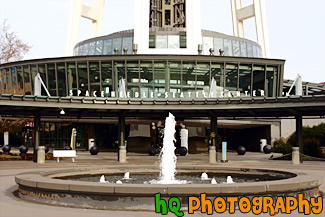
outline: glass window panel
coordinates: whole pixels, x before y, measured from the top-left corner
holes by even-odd
[[[46,85],[46,67],[43,63],[42,65],[38,65],[38,70],[42,80],[45,85]],[[41,95],[46,96],[47,96],[47,94],[43,86],[41,86]]]
[[[104,96],[106,97],[110,97],[113,90],[112,70],[112,66],[111,62],[102,62],[102,69],[101,67],[102,73],[102,88],[104,92]]]
[[[210,51],[209,50],[214,47],[213,40],[213,38],[211,37],[203,37],[203,54],[206,55],[210,55]]]
[[[140,75],[141,91],[141,95],[142,97],[144,93],[147,96],[151,97],[151,95],[153,91],[153,82],[154,84],[153,75],[153,66],[152,62],[141,61],[140,66]],[[154,98],[156,97],[155,95]]]
[[[183,62],[183,66],[182,73],[183,73],[182,78],[183,78],[182,83],[182,91],[184,95],[184,98],[195,98],[195,87],[196,81],[195,83],[196,77],[195,75],[196,71],[196,67],[195,62]]]
[[[125,62],[115,62],[114,60],[114,64],[115,80],[115,84],[116,96],[117,98],[119,96],[119,92],[125,90],[126,92],[127,84],[125,70]],[[125,85],[124,87],[120,87],[120,84],[124,84]],[[122,83],[122,78],[125,81],[123,82]]]
[[[23,71],[24,69],[24,74],[25,90],[25,94],[27,95],[31,95],[32,91],[31,93],[31,85],[29,72],[29,68],[28,66],[24,66]],[[6,83],[5,81],[4,84]]]
[[[6,93],[6,88],[7,90],[6,85],[7,85],[6,82],[7,84],[6,79],[6,72],[4,68],[2,71],[1,69],[1,80],[2,88],[3,92],[1,93]]]
[[[180,35],[180,48],[186,48],[187,46],[187,39],[186,35]]]
[[[210,82],[210,64],[208,63],[197,63],[197,68],[196,72],[197,76],[197,87],[198,97],[201,98],[206,98],[209,96]]]
[[[237,87],[238,73],[238,68],[236,64],[226,64],[226,90],[231,91],[237,91]]]
[[[83,47],[83,55],[88,55],[89,46],[88,42],[87,44],[84,44]]]
[[[259,55],[257,56],[262,58],[263,56],[262,51],[260,47],[257,47],[258,54]]]
[[[139,69],[138,62],[136,61],[128,61],[127,64],[127,92],[130,92],[130,96],[131,98],[135,97],[135,94],[136,92],[139,93]],[[147,98],[149,97],[147,96],[146,96]]]
[[[11,70],[8,68],[6,72],[7,87],[7,93],[11,94],[13,93],[12,88],[12,81]]]
[[[30,70],[31,68],[31,80],[32,78],[31,83],[32,92],[34,91],[35,79],[36,76],[38,72],[37,66],[35,65],[31,65]]]
[[[270,97],[275,97],[276,95],[277,83],[278,71],[278,67],[276,66],[268,66],[267,69],[266,81],[267,87],[266,91],[265,96]]]
[[[212,63],[211,66],[211,80],[213,77],[216,82],[217,87],[217,91],[223,91],[224,81],[224,67],[223,63]]]
[[[165,98],[166,86],[166,62],[154,62],[154,87],[155,97],[158,98]]]
[[[90,42],[89,47],[88,55],[94,55],[95,53],[95,43],[97,42]]]
[[[79,47],[76,47],[74,50],[74,56],[77,56],[79,52]]]
[[[112,54],[112,39],[107,39],[105,40],[104,41],[103,53],[104,55],[111,54]]]
[[[89,65],[89,73],[90,87],[90,91],[89,95],[92,97],[100,97],[101,93],[100,92],[100,83],[99,66],[99,62],[90,62]]]
[[[78,54],[79,56],[83,55],[83,45],[80,45],[79,47]]]
[[[57,72],[58,88],[58,92],[59,96],[63,96],[63,97],[68,95],[66,91],[66,82],[65,69],[65,65],[64,63],[61,63],[57,64]]]
[[[241,54],[240,56],[245,57],[247,57],[247,51],[246,42],[240,42],[240,46]]]
[[[232,40],[226,39],[224,39],[224,55],[227,56],[233,56],[232,49]]]
[[[155,48],[155,37],[157,36],[153,35],[149,35],[149,48]]]
[[[132,46],[133,44],[132,39],[134,38],[130,37],[127,37],[123,38],[123,49],[126,48],[128,49],[127,54],[132,54]]]
[[[241,96],[243,97],[246,96],[245,90],[246,92],[247,90],[247,96],[250,96],[251,94],[251,76],[252,72],[251,65],[240,65],[239,68],[239,91],[241,92]]]
[[[4,91],[3,87],[4,89],[3,85],[3,81],[2,83],[3,80],[2,75],[4,70],[0,70],[0,93],[3,94],[4,92]]]
[[[75,63],[68,63],[67,68],[68,85],[68,89],[69,93],[68,92],[69,96],[72,90],[72,92],[73,96],[77,96],[78,87],[77,82],[76,66]]]
[[[85,62],[78,62],[78,76],[79,88],[77,88],[81,91],[81,95],[84,96],[86,95],[86,91],[88,91],[88,78],[87,67],[87,63]]]
[[[118,51],[118,54],[122,54],[122,38],[114,38],[113,41],[113,48],[112,46],[113,50],[114,51],[117,47]]]
[[[55,68],[55,64],[48,64],[48,91],[49,91],[51,96],[55,96],[57,95],[56,92],[56,85]]]
[[[156,48],[167,48],[167,35],[157,35],[156,38]]]
[[[180,97],[181,87],[181,62],[169,62],[169,69],[170,85],[169,83],[170,91],[169,98],[173,98],[173,92],[176,99]]]
[[[252,44],[247,43],[247,45],[248,57],[253,57],[253,49]]]
[[[253,45],[253,55],[254,57],[258,57],[257,51],[257,47]]]
[[[10,68],[11,70],[11,75],[12,83],[13,93],[16,94],[18,93],[18,83],[17,78],[18,80],[17,76],[17,72],[16,67],[12,67]]]
[[[264,66],[260,66],[254,65],[253,70],[253,89],[252,87],[253,93],[253,97],[254,95],[254,91],[256,94],[256,96],[261,96],[261,91],[264,91],[265,72],[265,68]]]
[[[180,47],[179,42],[179,36],[177,35],[169,35],[168,38],[168,48],[175,49]]]
[[[221,50],[219,49],[224,50],[223,41],[223,39],[219,38],[214,38],[214,48],[215,54],[219,55],[219,50]]]
[[[102,55],[103,53],[103,42],[104,41],[100,40],[96,42],[96,48],[95,55]]]
[[[240,56],[240,52],[239,41],[232,41],[233,49],[233,55],[236,56]]]
[[[22,69],[23,68],[19,67],[17,69],[17,73],[18,79],[17,77],[18,83],[18,93],[16,94],[22,94],[24,93],[23,90],[24,92],[23,87],[23,74]],[[44,82],[46,81],[45,79]]]

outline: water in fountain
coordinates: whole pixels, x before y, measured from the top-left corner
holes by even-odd
[[[212,178],[211,183],[212,184],[217,184],[217,182],[215,178]]]
[[[234,182],[231,176],[227,176],[227,178],[226,183],[229,184],[234,183]]]
[[[126,180],[130,179],[130,173],[128,172],[127,171],[124,175],[124,179],[128,179]]]
[[[207,173],[202,173],[201,176],[201,180],[209,180],[208,175]]]
[[[105,176],[103,174],[100,178],[99,182],[102,183],[108,183],[110,182],[105,180]]]
[[[122,181],[118,180],[117,179],[116,184],[122,184]]]

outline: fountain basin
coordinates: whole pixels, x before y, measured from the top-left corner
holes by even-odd
[[[142,166],[125,167],[121,166],[118,169],[105,167],[101,168],[81,168],[60,170],[31,174],[23,174],[16,176],[15,180],[19,186],[17,194],[20,198],[37,202],[42,203],[74,207],[117,210],[121,209],[126,210],[155,210],[155,202],[154,197],[156,193],[161,193],[162,198],[179,197],[182,202],[182,208],[188,208],[188,196],[200,196],[201,193],[206,193],[208,197],[249,196],[247,197],[260,196],[293,196],[299,193],[304,193],[306,197],[317,195],[320,181],[306,174],[301,173],[297,174],[285,171],[266,170],[245,168],[231,168],[201,167],[197,166],[187,167],[182,166],[178,167],[178,173],[197,173],[199,172],[227,174],[235,176],[240,175],[248,176],[253,175],[273,174],[282,178],[279,180],[226,184],[173,184],[169,185],[163,184],[127,184],[101,183],[80,181],[64,180],[61,178],[68,177],[90,175],[99,176],[103,174],[121,174],[122,179],[125,172],[130,172],[131,179],[133,174],[148,174],[159,173],[158,169],[154,167]]]

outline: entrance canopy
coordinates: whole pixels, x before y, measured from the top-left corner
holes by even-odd
[[[37,114],[43,117],[62,118],[112,118],[121,116],[133,118],[161,118],[162,114],[164,117],[168,112],[172,112],[176,117],[189,119],[193,118],[217,116],[218,117],[282,117],[295,116],[325,116],[325,95],[313,96],[298,96],[266,98],[262,97],[246,98],[190,99],[145,99],[123,98],[103,98],[81,97],[40,97],[24,95],[18,95],[0,94],[0,115],[11,115],[19,117],[24,117]],[[65,112],[65,115],[59,115],[62,108]]]

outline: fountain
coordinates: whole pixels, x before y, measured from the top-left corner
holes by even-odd
[[[205,192],[210,197],[244,196],[267,195],[274,197],[281,196],[291,196],[301,192],[310,196],[318,195],[320,181],[306,174],[295,174],[290,172],[260,169],[240,168],[228,167],[224,168],[211,165],[183,165],[176,167],[177,158],[175,154],[174,138],[175,128],[175,117],[171,113],[166,119],[163,146],[160,156],[159,171],[155,165],[120,165],[117,169],[116,165],[92,168],[76,168],[47,172],[17,175],[15,179],[19,186],[17,194],[20,198],[41,203],[86,208],[132,210],[155,210],[154,198],[156,193],[167,199],[171,197],[179,197],[183,199],[182,208],[187,208],[188,196],[195,196]],[[144,177],[148,181],[132,182]],[[133,175],[130,180],[130,171]],[[157,181],[154,177],[159,177]]]

